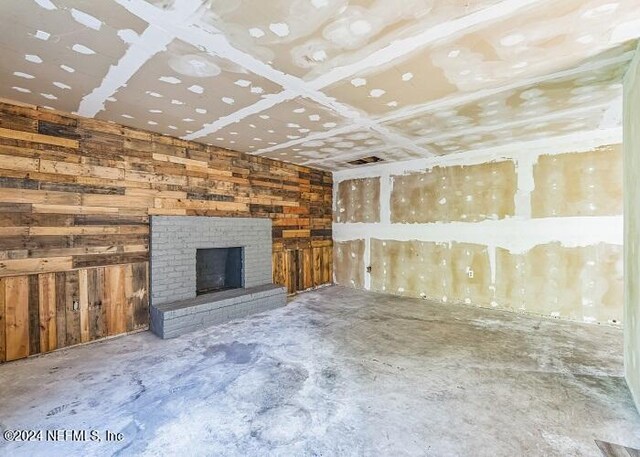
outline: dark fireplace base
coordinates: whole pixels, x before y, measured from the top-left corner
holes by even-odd
[[[172,338],[193,331],[280,307],[286,305],[287,292],[285,287],[273,285],[266,285],[249,288],[233,289],[198,296],[194,298],[160,305],[151,305],[150,310],[151,321],[150,326],[152,332],[164,339]]]

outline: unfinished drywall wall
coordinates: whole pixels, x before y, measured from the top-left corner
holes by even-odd
[[[514,161],[503,161],[467,166],[436,167],[407,175],[394,176],[391,197],[391,221],[395,223],[416,223],[462,221],[474,222],[486,219],[501,219],[514,213],[514,197],[516,189],[516,176]]]
[[[533,169],[536,186],[532,194],[532,216],[537,217],[614,215],[622,214],[622,144],[599,147],[589,152],[552,155],[544,155],[539,158]]]
[[[364,288],[364,261],[365,243],[363,239],[334,243],[334,264],[340,264],[340,269],[335,272],[335,281],[342,285],[357,288]]]
[[[606,322],[617,323],[622,320],[622,246],[605,243],[599,243],[595,245],[575,247],[564,247],[558,241],[536,246],[524,253],[513,253],[506,249],[496,248],[496,276],[495,303],[503,307],[521,311],[532,311],[540,314],[589,322]]]
[[[464,303],[594,323],[620,325],[623,319],[622,295],[623,287],[621,186],[622,181],[621,128],[585,133],[441,157],[394,164],[380,164],[333,174],[337,191],[335,211],[341,210],[338,200],[349,201],[349,190],[355,189],[358,201],[374,200],[379,193],[380,222],[372,223],[335,218],[333,226],[334,240],[345,245],[356,239],[364,245],[360,267],[364,278],[364,288],[379,292],[417,297],[444,302]],[[355,273],[356,259],[337,256],[334,263],[336,283],[346,283]],[[367,188],[350,184],[368,179],[378,179],[379,187],[366,196]]]
[[[624,179],[625,195],[624,199],[625,213],[624,239],[625,249],[625,305],[624,309],[625,323],[625,366],[626,378],[638,408],[640,411],[640,47],[625,78],[624,89]]]
[[[336,203],[337,209],[334,213],[334,220],[337,222],[379,222],[380,182],[378,178],[369,178],[365,179],[356,179],[343,181],[339,183]]]
[[[474,300],[488,301],[490,297],[490,267],[487,246],[468,243],[438,243],[413,240],[404,241],[371,239],[371,289],[378,292],[385,292],[400,295],[415,296],[445,302],[449,301],[470,303]],[[472,270],[477,273],[470,277],[468,272]]]

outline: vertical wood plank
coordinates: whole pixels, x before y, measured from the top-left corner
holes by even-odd
[[[322,254],[322,264],[323,268],[322,283],[331,283],[333,274],[332,265],[332,258],[333,256],[331,247],[324,247]]]
[[[66,273],[62,272],[58,273],[55,273],[55,287],[56,309],[56,348],[61,348],[66,346]]]
[[[138,329],[147,327],[149,323],[149,305],[148,282],[148,262],[131,264],[132,272],[132,293],[130,297],[130,307],[132,311],[133,323],[133,329]]]
[[[29,287],[29,295],[28,299],[29,315],[29,355],[40,353],[40,322],[39,315],[40,317],[39,296],[39,279],[38,275],[28,275]]]
[[[90,341],[89,320],[89,308],[88,285],[88,274],[87,269],[82,269],[78,271],[79,293],[78,301],[79,299],[80,329],[80,338],[81,342],[86,342]]]
[[[327,270],[326,283],[333,283],[333,251],[332,247],[327,247],[325,249],[327,253]]]
[[[276,252],[272,252],[272,280],[274,284],[279,284],[279,262],[278,253]]]
[[[290,271],[291,269],[291,265],[292,261],[291,260],[290,251],[283,251],[283,273],[284,281],[283,285],[286,285],[289,293],[291,293],[292,284]]]
[[[125,319],[125,327],[127,332],[133,331],[134,327],[133,319],[134,297],[134,292],[133,265],[129,264],[124,266],[124,283],[125,305],[124,309]]]
[[[5,277],[5,294],[6,324],[5,328],[6,336],[6,360],[8,361],[26,357],[29,355],[29,310],[28,306],[29,294],[29,281],[28,276]]]
[[[78,271],[70,271],[65,273],[65,298],[64,296],[66,312],[66,336],[65,340],[67,346],[78,344],[81,342],[80,320],[79,301],[79,276]]]
[[[288,282],[289,286],[288,291],[291,294],[295,293],[297,289],[298,269],[298,258],[296,249],[287,251],[288,255]]]
[[[316,286],[322,284],[322,253],[321,248],[312,248],[313,262],[313,285]]]
[[[106,307],[104,302],[105,280],[105,268],[101,268],[89,269],[87,278],[88,286],[89,318],[89,324],[90,340],[98,339],[107,336],[106,321]]]
[[[111,266],[105,268],[105,298],[107,331],[108,335],[114,335],[126,331],[126,323],[124,287],[124,269],[120,266]]]
[[[285,272],[286,270],[285,266],[286,262],[286,252],[279,251],[273,253],[272,260],[273,280],[274,284],[283,285],[287,285],[288,279]]]
[[[120,286],[116,290],[117,297],[116,304],[116,313],[118,321],[116,333],[123,333],[127,331],[127,320],[128,316],[127,309],[127,302],[125,282],[126,282],[126,265],[119,265],[116,267]]]
[[[304,251],[300,249],[296,249],[295,253],[296,257],[297,269],[297,283],[295,292],[304,290],[304,275],[305,277],[304,270]]]
[[[6,337],[5,333],[6,323],[6,311],[5,290],[5,286],[6,280],[0,277],[0,363],[5,362],[6,360]]]
[[[307,248],[302,251],[303,259],[303,287],[305,290],[313,287],[313,278],[312,261],[313,257],[312,256],[312,252],[311,248]]]
[[[48,273],[39,275],[39,301],[40,341],[40,352],[47,352],[56,349],[57,345],[56,308],[56,282],[54,273]]]

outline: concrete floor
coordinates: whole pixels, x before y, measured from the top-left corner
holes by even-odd
[[[0,366],[0,420],[2,429],[78,429],[119,432],[125,436],[121,442],[7,443],[0,439],[0,455],[156,455],[293,456],[314,455],[541,456],[600,456],[594,438],[640,448],[640,421],[622,377],[622,332],[617,329],[535,318],[465,306],[446,305],[331,287],[297,296],[286,308],[164,342],[147,331]]]

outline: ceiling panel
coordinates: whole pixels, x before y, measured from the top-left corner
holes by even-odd
[[[495,3],[500,0],[448,0],[444,2],[435,0],[405,0],[398,2],[383,0],[278,0],[265,2],[261,0],[209,0],[204,2],[204,7],[198,23],[202,27],[224,33],[235,47],[258,58],[289,74],[310,80],[339,65],[354,62],[388,44],[391,40],[412,35],[442,22],[463,16]],[[162,4],[163,0],[156,1],[150,0],[154,4]]]
[[[0,97],[8,98],[39,105],[48,105],[64,111],[76,111],[82,98],[99,85],[111,65],[115,65],[128,47],[127,41],[142,32],[148,24],[114,3],[110,8],[105,8],[105,3],[67,0],[49,4],[55,9],[45,8],[30,0],[3,0],[0,4],[0,15],[3,31],[0,35],[0,72]]]
[[[625,17],[625,20],[640,20],[640,8],[632,2],[611,3],[601,0],[562,0],[544,0],[522,10],[518,15],[505,17],[498,21],[489,21],[482,27],[472,28],[448,40],[441,40],[422,49],[357,73],[326,88],[326,93],[347,103],[374,117],[386,116],[400,109],[431,103],[443,98],[463,95],[511,83],[518,79],[529,79],[572,68],[591,58],[603,58],[602,54],[620,43],[625,36],[618,27],[618,23],[610,21],[612,16]]]
[[[206,124],[231,114],[255,103],[268,95],[280,92],[282,88],[277,84],[260,76],[253,74],[244,68],[226,59],[210,55],[179,39],[175,39],[167,47],[166,51],[155,55],[128,81],[127,86],[120,89],[113,95],[114,101],[107,100],[106,109],[98,114],[97,118],[114,119],[136,127],[149,129],[176,136],[182,136],[200,129]]]
[[[579,132],[584,132],[597,130],[601,124],[606,109],[602,107],[582,113],[578,116],[565,116],[559,119],[540,120],[530,123],[522,123],[506,128],[497,127],[488,131],[479,130],[466,132],[460,135],[436,140],[429,140],[421,144],[442,155],[460,153],[471,150],[485,149],[522,142]]]
[[[0,37],[0,97],[111,121],[272,158],[330,169],[351,168],[349,161],[373,155],[388,162],[456,153],[563,134],[619,126],[620,82],[640,38],[640,11],[637,0],[406,0],[399,2],[374,0],[2,0],[0,6],[3,33]]]
[[[377,149],[385,145],[385,139],[380,135],[370,130],[362,129],[328,137],[329,138],[318,139],[307,141],[297,145],[264,154],[265,156],[281,160],[285,160],[303,163],[310,161],[318,161],[335,156],[340,157],[349,157],[354,154],[361,155],[371,150]]]
[[[202,138],[202,141],[222,147],[233,149],[241,148],[242,150],[249,151],[257,150],[303,138],[309,135],[320,133],[344,126],[349,121],[326,107],[306,98],[299,97],[295,99],[280,103],[271,108],[245,118],[222,128],[214,133]]]
[[[398,120],[389,121],[384,124],[417,141],[432,137],[450,137],[458,135],[464,131],[494,126],[506,126],[516,122],[523,122],[565,111],[578,110],[591,107],[608,106],[612,100],[618,99],[621,95],[621,81],[626,69],[626,64],[616,63],[584,74],[572,75],[514,89],[502,91],[495,94],[452,107],[436,109]]]

